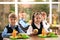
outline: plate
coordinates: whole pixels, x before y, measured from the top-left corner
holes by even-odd
[[[30,37],[26,34],[24,34],[20,33],[22,34],[19,33],[16,37],[10,36],[10,38],[21,39],[28,39]]]
[[[43,34],[39,34],[38,37],[43,38],[47,38],[47,35],[43,36],[41,35]]]
[[[47,35],[43,36],[40,34],[39,33],[38,37],[43,38],[57,38],[59,36],[55,35],[48,35],[50,36]]]

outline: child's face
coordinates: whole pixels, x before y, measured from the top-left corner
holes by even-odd
[[[43,20],[47,17],[45,15],[43,16],[42,14],[42,20]]]
[[[26,13],[23,13],[22,15],[22,19],[23,17],[25,20],[26,16]]]
[[[16,23],[17,19],[13,18],[9,18],[9,22],[13,27]]]
[[[21,13],[20,12],[19,17],[25,19],[26,17],[26,13]]]
[[[45,20],[46,16],[47,16],[46,13],[42,12],[41,16],[42,14],[42,20]],[[44,14],[43,15],[43,13],[44,13]]]
[[[35,15],[34,22],[38,24],[39,23],[41,22],[41,15],[37,15],[36,17]]]

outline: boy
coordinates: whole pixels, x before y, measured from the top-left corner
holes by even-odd
[[[48,33],[53,31],[50,29],[50,25],[47,21],[46,18],[47,20],[47,13],[43,11],[41,13],[42,17],[42,21],[44,26],[45,27],[47,32],[48,32]]]
[[[19,33],[24,33],[22,29],[17,25],[16,24],[17,20],[17,16],[13,13],[12,12],[9,16],[8,21],[9,19],[9,24],[7,25],[2,33],[2,37],[8,37],[8,36],[12,34],[10,33],[12,33],[14,29]]]
[[[19,21],[18,22],[20,26],[26,34],[26,30],[27,30],[29,26],[28,22],[27,24],[25,18],[26,20],[26,13],[23,11],[22,10],[19,14]]]

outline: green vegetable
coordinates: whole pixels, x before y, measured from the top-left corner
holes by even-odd
[[[39,33],[38,37],[45,38],[47,37],[47,35],[43,36],[40,34]]]
[[[47,35],[49,37],[59,37],[54,33],[52,32]]]
[[[26,34],[18,34],[24,39],[26,39],[30,37]]]

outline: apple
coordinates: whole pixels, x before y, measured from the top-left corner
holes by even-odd
[[[35,34],[39,33],[38,32],[38,29],[34,29],[33,32]]]

